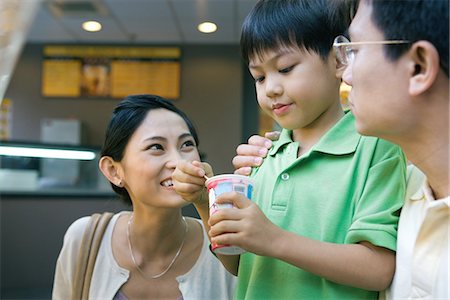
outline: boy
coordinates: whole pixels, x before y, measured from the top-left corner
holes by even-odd
[[[400,145],[405,151],[410,161],[423,171],[426,177],[416,169],[410,175],[406,200],[399,221],[396,271],[393,283],[388,293],[388,298],[399,299],[419,298],[424,299],[450,299],[450,286],[449,237],[450,233],[449,124],[449,78],[448,73],[449,47],[449,4],[448,0],[384,1],[363,0],[349,30],[352,43],[336,43],[336,49],[341,53],[348,53],[343,57],[349,65],[342,78],[353,87],[350,97],[351,106],[356,118],[356,125],[360,133],[382,137]],[[270,147],[270,141],[254,136],[249,141],[250,145],[240,145],[234,163],[240,174],[246,174],[263,147]],[[408,43],[387,44],[382,41],[400,40]]]
[[[378,295],[377,291],[385,289],[391,281],[395,264],[396,227],[405,189],[405,158],[399,148],[376,138],[362,137],[355,132],[353,115],[342,111],[339,99],[339,90],[342,67],[336,60],[332,48],[334,37],[346,31],[349,21],[348,8],[344,5],[335,7],[327,0],[314,1],[306,0],[276,1],[264,0],[258,2],[244,22],[241,39],[242,53],[255,80],[258,102],[262,109],[284,128],[280,139],[270,151],[263,165],[252,174],[255,181],[254,197],[251,201],[239,194],[229,193],[217,198],[218,203],[232,203],[239,209],[222,209],[209,218],[203,185],[204,165],[180,162],[173,175],[175,189],[187,200],[191,201],[202,192],[205,202],[195,204],[204,222],[210,225],[210,240],[219,244],[233,244],[249,251],[239,256],[218,256],[226,268],[238,276],[237,299],[325,299],[375,299]],[[345,4],[342,0],[335,3]]]

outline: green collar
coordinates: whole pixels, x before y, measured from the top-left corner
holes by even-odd
[[[354,117],[351,112],[347,112],[323,137],[307,152],[313,152],[311,151],[327,153],[334,155],[343,155],[355,152],[357,146],[361,137],[355,130]],[[275,155],[284,145],[295,142],[292,139],[292,130],[283,129],[280,136],[279,140],[275,142],[273,148],[269,151],[269,155]]]

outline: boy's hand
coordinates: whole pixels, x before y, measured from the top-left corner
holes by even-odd
[[[208,198],[206,194],[205,181],[205,175],[209,177],[213,176],[212,167],[208,163],[204,163],[196,161],[190,162],[181,160],[178,161],[176,169],[172,175],[172,179],[175,190],[183,199],[189,202],[196,204],[203,204],[208,203]]]
[[[240,247],[248,251],[258,255],[271,256],[272,252],[271,248],[278,235],[280,229],[269,220],[259,208],[256,204],[241,194],[236,192],[228,192],[220,195],[216,200],[217,204],[231,203],[236,207],[220,209],[211,216],[209,220],[210,229],[209,233],[211,241],[220,245],[228,244]]]
[[[252,167],[257,167],[261,165],[264,157],[266,157],[267,154],[272,145],[272,141],[278,140],[280,132],[275,131],[266,133],[264,137],[258,135],[254,135],[250,137],[247,144],[240,144],[236,150],[237,154],[233,159],[232,162],[235,168],[235,174],[246,175],[250,175]]]

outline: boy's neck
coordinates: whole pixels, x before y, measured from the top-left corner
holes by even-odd
[[[344,112],[340,103],[338,101],[335,105],[326,111],[321,115],[313,122],[306,127],[295,129],[292,132],[292,137],[293,141],[299,142],[300,145],[297,156],[298,157],[310,150],[330,128],[331,128],[344,116]]]

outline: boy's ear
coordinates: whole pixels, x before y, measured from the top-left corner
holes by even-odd
[[[342,64],[339,59],[337,59],[336,55],[333,50],[332,53],[333,53],[332,55],[334,62],[336,65],[336,77],[338,78],[342,78],[344,72],[346,68],[346,65]]]
[[[412,96],[417,96],[427,91],[433,85],[440,70],[439,57],[437,49],[428,41],[419,41],[414,43],[409,51],[410,65],[409,94]]]
[[[117,164],[111,157],[107,156],[103,156],[99,161],[99,168],[105,177],[112,183],[118,186],[121,184],[122,179],[118,171],[118,166]]]

